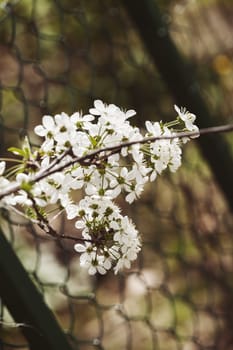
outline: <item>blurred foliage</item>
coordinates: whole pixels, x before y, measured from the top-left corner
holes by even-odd
[[[140,257],[131,271],[115,276],[111,274],[103,277],[90,278],[79,266],[78,258],[69,242],[54,243],[44,237],[44,233],[13,213],[2,212],[1,225],[27,270],[68,335],[75,349],[172,349],[194,350],[215,349],[231,350],[233,346],[232,279],[233,265],[232,218],[207,166],[194,143],[185,150],[183,167],[175,174],[162,176],[155,184],[147,187],[140,201],[130,206],[121,201],[122,209],[131,215],[141,233],[144,246]],[[38,142],[32,131],[44,114],[69,113],[81,109],[85,114],[95,98],[127,108],[137,109],[135,124],[142,125],[144,120],[170,119],[174,116],[173,101],[127,16],[117,1],[51,0],[13,0],[0,2],[0,117],[1,155],[5,154],[7,148],[20,142],[23,135],[28,132],[32,142]],[[218,124],[232,122],[233,108],[233,48],[232,29],[233,7],[231,0],[160,0],[160,4],[172,36],[183,55],[187,57],[198,77],[201,91],[211,110],[222,117]],[[28,348],[20,333],[4,306],[0,304],[0,348],[5,350],[21,344],[23,349]],[[56,223],[56,228],[62,232],[72,232],[73,227],[61,218]]]

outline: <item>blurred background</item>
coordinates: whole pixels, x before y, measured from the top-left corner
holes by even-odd
[[[117,276],[109,272],[106,276],[89,277],[79,266],[79,259],[72,246],[66,242],[54,242],[27,221],[1,209],[0,226],[37,288],[42,292],[48,307],[52,310],[74,349],[88,350],[97,349],[115,350],[119,349],[204,350],[210,349],[227,350],[233,349],[233,222],[228,200],[216,182],[213,169],[202,155],[198,141],[187,144],[184,150],[182,167],[174,174],[164,174],[153,183],[147,186],[140,200],[130,206],[119,200],[124,213],[132,217],[142,237],[143,249],[132,269]],[[40,141],[33,133],[33,128],[40,123],[43,115],[64,112],[70,114],[78,110],[86,113],[96,98],[123,108],[136,110],[135,125],[142,126],[145,120],[171,120],[176,117],[173,106],[176,101],[155,64],[130,15],[129,6],[115,0],[20,0],[0,1],[0,157],[8,156],[7,147],[20,145],[24,136],[28,135],[33,145]],[[151,0],[144,3],[161,8],[158,15],[167,27],[180,56],[187,62],[199,86],[199,92],[213,118],[213,125],[233,123],[233,3],[229,0]],[[0,300],[0,349],[29,349],[30,345],[4,305]],[[73,228],[61,217],[56,223],[58,232],[72,233]],[[225,136],[229,154],[233,152],[232,133]],[[217,158],[215,163],[221,168],[221,159]],[[147,28],[147,22],[143,22],[141,26]],[[173,56],[169,64],[173,66]],[[167,59],[166,52],[161,55]]]

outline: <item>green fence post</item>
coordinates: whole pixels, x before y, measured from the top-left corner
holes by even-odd
[[[29,277],[23,266],[13,250],[10,244],[5,237],[2,231],[0,229],[0,297],[17,323],[25,324],[25,327],[21,327],[22,331],[28,342],[31,350],[70,350],[72,349],[64,333],[58,324],[51,310],[45,304],[42,296],[34,284]]]

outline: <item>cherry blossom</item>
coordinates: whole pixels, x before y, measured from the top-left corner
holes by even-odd
[[[131,204],[141,196],[147,182],[155,180],[165,169],[175,172],[181,165],[182,147],[190,138],[179,139],[178,134],[183,131],[199,131],[198,127],[194,124],[196,116],[185,109],[174,106],[178,115],[176,119],[168,123],[146,121],[144,132],[131,124],[130,119],[137,113],[132,109],[124,111],[114,104],[106,104],[100,100],[96,100],[93,107],[89,109],[89,114],[83,115],[79,112],[75,112],[70,116],[64,112],[54,116],[46,115],[42,118],[42,123],[34,128],[35,134],[42,138],[42,144],[38,147],[31,147],[27,139],[21,149],[12,148],[12,152],[21,158],[18,162],[19,166],[8,172],[4,161],[0,161],[0,195],[7,189],[6,194],[0,198],[0,207],[5,207],[9,209],[16,207],[17,212],[27,217],[42,228],[49,234],[56,236],[55,230],[50,226],[51,206],[57,212],[51,220],[51,223],[59,212],[63,212],[69,220],[73,220],[74,240],[74,249],[80,256],[80,264],[91,276],[97,273],[104,274],[112,269],[116,273],[125,268],[129,268],[136,259],[141,249],[141,238],[134,224],[127,216],[122,214],[120,209],[114,202],[119,195],[123,196],[127,202]],[[148,141],[144,138],[155,138]]]

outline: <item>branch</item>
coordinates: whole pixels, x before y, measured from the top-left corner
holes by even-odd
[[[100,148],[85,155],[81,157],[77,157],[69,161],[65,164],[59,165],[60,160],[64,159],[65,155],[67,155],[67,150],[63,154],[45,169],[34,176],[31,180],[32,182],[36,182],[41,180],[55,173],[62,171],[67,168],[79,162],[82,165],[87,165],[94,164],[93,162],[99,154],[109,152],[109,154],[102,156],[105,158],[117,153],[123,148],[132,146],[138,144],[142,144],[149,143],[161,140],[171,140],[179,138],[180,139],[188,137],[197,137],[203,135],[219,133],[228,132],[233,131],[233,124],[225,125],[219,126],[200,129],[198,132],[184,132],[174,133],[173,135],[169,136],[147,137],[140,140],[123,142],[117,145],[108,147]],[[5,190],[0,193],[0,200],[6,196],[16,192],[22,188],[19,184],[9,186],[6,190]]]
[[[92,243],[95,241],[94,240],[77,237],[72,236],[68,235],[62,234],[57,233],[49,223],[46,217],[43,216],[40,211],[33,197],[30,194],[29,198],[30,198],[32,202],[32,206],[37,216],[37,224],[46,234],[51,236],[56,239],[66,239],[71,240],[77,242],[88,242]]]

